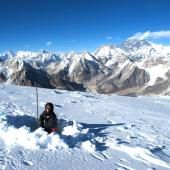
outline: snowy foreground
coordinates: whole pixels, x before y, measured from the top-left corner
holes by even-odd
[[[170,97],[139,97],[135,98],[112,95],[103,95],[80,92],[72,92],[55,90],[39,89],[39,113],[43,111],[46,102],[50,102],[54,103],[56,112],[60,121],[61,134],[52,134],[48,135],[40,128],[36,129],[36,107],[35,88],[29,87],[22,87],[6,85],[3,87],[1,84],[0,89],[0,169],[15,170],[52,170],[56,169],[61,170],[90,169],[99,169],[103,170],[105,169],[130,170],[135,169],[139,170],[166,169],[170,169]]]

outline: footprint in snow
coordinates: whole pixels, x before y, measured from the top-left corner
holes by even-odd
[[[126,141],[119,138],[115,139],[118,141],[117,144],[130,144],[130,143]]]
[[[28,166],[33,166],[33,162],[31,161],[23,160],[23,164],[24,164]]]

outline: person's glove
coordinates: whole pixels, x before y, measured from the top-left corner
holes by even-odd
[[[56,128],[52,128],[51,132],[52,131],[53,132],[57,132],[59,130]]]

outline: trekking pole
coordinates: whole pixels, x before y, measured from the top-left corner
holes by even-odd
[[[5,88],[3,82],[2,84],[2,88]]]
[[[37,124],[39,127],[38,118],[39,120],[38,107],[38,88],[36,83],[36,100],[37,108],[36,106],[37,114]]]

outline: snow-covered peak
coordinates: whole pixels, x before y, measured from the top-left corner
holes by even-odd
[[[18,51],[17,50],[16,55],[15,57],[20,58],[29,58],[27,59],[31,58],[35,58],[38,54],[38,52],[24,51]]]
[[[64,69],[69,67],[70,63],[72,63],[73,59],[74,61],[77,60],[78,56],[77,58],[77,53],[73,51],[69,52],[71,53],[67,53],[63,54],[60,56],[62,60],[61,59],[60,65],[60,69]]]
[[[81,53],[77,53],[73,51],[71,51],[71,52],[62,56],[63,61],[63,65],[65,63],[80,62],[78,61],[83,60],[86,59],[84,60],[94,61],[94,59],[90,53],[86,51],[85,51]]]
[[[51,53],[46,50],[44,49],[40,51],[44,54],[49,53]]]
[[[67,54],[66,53],[66,58],[70,59],[75,57],[79,54],[74,51],[72,51],[70,52]]]
[[[125,51],[118,47],[110,45],[105,45],[107,46],[103,46],[97,49],[94,54],[96,58],[97,59],[104,64],[106,64],[104,65],[111,68],[113,67],[119,63],[121,63],[125,61],[126,59],[127,61],[127,55]]]
[[[137,61],[141,59],[155,58],[160,57],[170,57],[170,47],[168,46],[161,45],[152,43],[145,40],[141,40],[132,38],[128,38],[124,43],[122,43],[119,47],[127,53],[128,58],[129,58],[134,61]]]
[[[0,54],[0,60],[3,61],[7,61],[5,60],[10,59],[14,57],[15,57],[16,54],[12,51],[7,51],[7,52]]]
[[[91,54],[87,51],[81,52],[83,53],[79,53],[72,51],[70,53],[66,54],[61,57],[62,59],[58,68],[62,69],[63,70],[67,70],[69,73],[70,76],[74,71],[75,70],[79,67],[81,67],[83,65],[87,65],[84,63],[88,63],[90,62],[92,64],[98,62],[94,59],[96,58],[91,55],[93,54]],[[85,66],[83,66],[83,67],[85,68]]]
[[[94,61],[94,59],[91,54],[87,51],[86,51],[82,53],[82,57],[80,58],[84,57],[83,58],[90,61]]]
[[[120,47],[126,51],[128,52],[133,51],[135,51],[141,48],[147,48],[149,46],[150,48],[151,44],[151,43],[145,40],[141,40],[133,38],[130,38],[128,39],[121,44]]]
[[[170,57],[170,46],[165,46],[160,44],[156,44],[152,43],[152,47],[154,48],[157,55],[157,56],[162,57]]]
[[[60,61],[60,57],[54,53],[52,53],[44,50],[40,52],[24,51],[18,51],[15,53],[6,53],[0,57],[2,61],[11,60],[15,59],[16,60],[22,60],[32,64],[33,63],[38,63],[42,65],[47,65],[52,62]]]
[[[106,45],[104,46],[103,46],[97,49],[94,54],[96,55],[94,56],[100,57],[104,57],[113,56],[125,54],[125,53],[122,49],[118,48],[115,46],[110,45]]]

